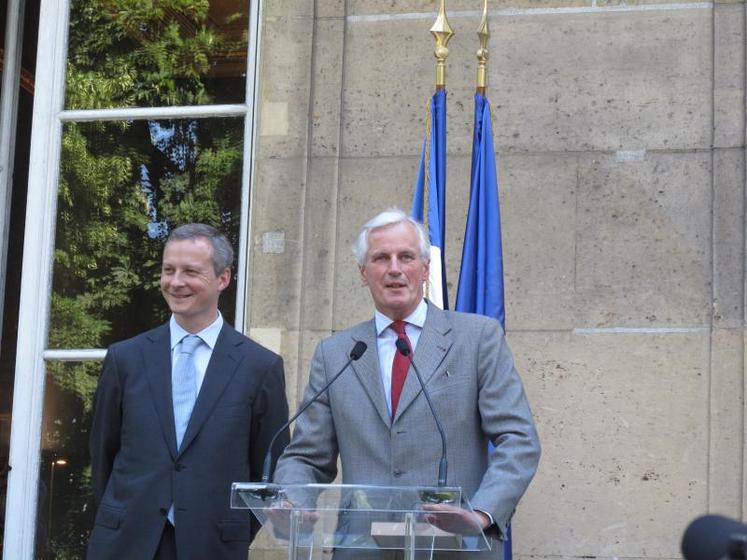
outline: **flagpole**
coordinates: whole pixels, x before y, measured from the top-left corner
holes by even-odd
[[[445,62],[449,52],[447,45],[454,34],[447,20],[446,13],[445,0],[440,0],[440,7],[435,21],[430,29],[436,44],[434,53],[436,60],[436,80],[435,91],[428,102],[426,136],[424,141],[418,175],[413,196],[412,215],[424,224],[431,244],[429,257],[430,269],[425,288],[426,297],[439,308],[448,309],[447,283],[445,265],[443,258],[445,251],[446,147],[446,111]]]
[[[477,230],[489,231],[492,242],[498,244],[482,248],[485,254],[490,253],[489,261],[480,262],[484,294],[474,294],[473,302],[478,306],[470,309],[459,306],[461,295],[468,295],[469,290],[478,291],[480,282],[477,278],[466,278],[463,293],[461,270],[458,288],[457,310],[476,312],[493,316],[501,322],[505,330],[505,316],[500,214],[497,187],[497,170],[493,145],[490,106],[486,97],[489,29],[488,23],[487,0],[483,0],[483,11],[481,21],[477,30],[479,45],[476,55],[478,60],[476,89],[475,140],[471,181],[471,189],[483,189],[483,193],[490,193],[495,197],[492,203],[476,212],[472,218],[475,222],[472,233],[475,234]],[[513,560],[512,528],[509,522],[503,544],[504,560]],[[464,268],[470,230],[470,215],[468,221],[463,252],[462,268]],[[483,212],[488,214],[487,222],[479,225],[477,215]],[[486,173],[492,176],[488,184],[481,183],[480,178]],[[473,256],[472,266],[478,266],[475,257],[479,252],[472,246]],[[475,161],[481,148],[483,152],[483,161]],[[470,212],[472,212],[472,200],[470,200]],[[489,299],[487,291],[492,291]],[[480,242],[472,239],[473,243]],[[483,114],[478,114],[487,109]]]
[[[436,59],[436,90],[440,90],[445,89],[445,62],[449,52],[447,46],[449,41],[454,34],[447,20],[445,6],[445,0],[441,0],[440,7],[436,20],[430,30],[436,41],[436,47],[434,52]]]
[[[487,76],[488,42],[490,35],[488,25],[488,21],[487,0],[483,0],[483,9],[482,18],[479,26],[477,32],[480,46],[476,54],[478,60],[477,73],[477,79],[476,92],[482,96],[486,95]]]

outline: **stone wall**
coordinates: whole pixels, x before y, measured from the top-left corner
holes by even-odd
[[[707,510],[741,518],[744,512],[745,214],[745,8],[744,1],[659,3],[594,0],[519,0],[490,4],[489,97],[493,105],[504,233],[508,335],[538,422],[544,453],[539,473],[515,516],[514,537],[516,557],[677,558],[681,533],[691,519]],[[307,379],[310,355],[319,339],[371,315],[370,298],[358,279],[350,248],[361,222],[392,204],[409,209],[423,137],[426,105],[434,84],[433,40],[428,32],[438,8],[433,0],[266,0],[263,14],[258,135],[252,194],[250,315],[253,335],[280,350],[286,359],[289,398],[294,408]],[[469,185],[470,148],[479,2],[452,0],[447,5],[454,36],[447,68],[449,139],[446,259],[450,292],[455,294]],[[261,539],[252,558],[273,558]]]

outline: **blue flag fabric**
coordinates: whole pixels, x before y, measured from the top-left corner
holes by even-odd
[[[505,328],[504,292],[500,214],[498,194],[498,179],[495,161],[490,106],[485,96],[476,93],[470,196],[455,310],[480,314],[496,318]]]
[[[429,122],[423,146],[417,181],[415,188],[411,215],[426,225],[431,245],[429,289],[427,295],[434,304],[443,309],[448,309],[448,299],[444,258],[446,179],[446,90],[438,90],[430,99]]]
[[[495,159],[490,104],[482,94],[476,94],[471,173],[470,198],[457,293],[456,310],[480,314],[495,318],[505,327],[504,290],[500,212],[498,193],[498,177]],[[510,525],[504,543],[504,560],[512,560],[512,545]]]

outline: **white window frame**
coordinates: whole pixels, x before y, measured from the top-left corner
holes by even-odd
[[[17,356],[15,373],[8,482],[3,549],[3,560],[30,560],[34,559],[41,452],[41,439],[46,368],[46,361],[82,361],[103,359],[106,349],[47,349],[60,158],[63,123],[105,120],[244,116],[244,134],[241,188],[241,220],[237,275],[236,328],[246,332],[246,313],[250,290],[247,270],[250,254],[249,234],[251,226],[250,196],[256,133],[256,102],[259,89],[258,79],[262,1],[250,2],[245,104],[181,107],[139,108],[75,111],[64,111],[64,89],[70,0],[41,0],[34,103],[18,329]],[[11,6],[24,0],[8,0]]]

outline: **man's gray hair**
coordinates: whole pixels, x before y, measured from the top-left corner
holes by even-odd
[[[214,269],[216,276],[220,275],[226,268],[232,268],[234,256],[234,252],[231,244],[225,235],[215,228],[206,224],[198,223],[190,223],[178,227],[171,231],[169,235],[166,243],[177,240],[185,240],[201,238],[207,239],[210,243],[212,247],[212,260]]]
[[[357,262],[359,266],[364,266],[368,249],[368,239],[369,235],[372,230],[401,223],[409,223],[415,227],[418,235],[420,248],[421,258],[427,262],[430,262],[430,245],[426,231],[421,223],[407,214],[402,210],[398,208],[391,208],[382,212],[370,220],[362,227],[353,250]]]

